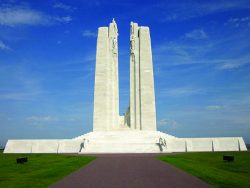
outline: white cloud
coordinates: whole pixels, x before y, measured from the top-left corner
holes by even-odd
[[[237,64],[229,62],[230,63],[225,63],[221,66],[219,66],[219,69],[224,69],[222,70],[230,69],[234,69],[239,67],[243,65],[244,64],[239,63]]]
[[[218,105],[210,105],[205,107],[207,108],[205,109],[212,110],[219,110],[224,108],[224,106]]]
[[[17,6],[10,5],[6,6],[1,6],[0,9],[0,25],[10,26],[27,25],[48,25],[53,24],[57,22],[63,23],[67,23],[71,21],[73,19],[69,16],[58,17],[56,16],[51,16],[39,11],[35,10],[32,9],[26,6]]]
[[[163,66],[172,66],[190,64],[213,64],[217,70],[223,70],[236,69],[244,66],[250,63],[250,56],[248,53],[240,56],[236,52],[241,48],[246,51],[244,44],[247,40],[243,41],[240,37],[238,41],[234,41],[229,43],[225,42],[221,39],[216,41],[212,40],[202,40],[202,43],[195,43],[191,44],[186,42],[182,40],[174,42],[165,43],[156,47],[154,51],[154,59],[158,65]],[[224,53],[225,46],[232,51],[230,54],[231,57],[229,57],[229,54],[225,54],[224,58],[219,57],[220,53]],[[230,40],[230,38],[226,38],[225,41]],[[236,57],[232,57],[233,54]]]
[[[54,17],[54,20],[58,22],[64,23],[68,23],[72,21],[72,17],[70,16],[65,16],[63,17]]]
[[[3,50],[9,50],[10,49],[4,42],[0,40],[0,49]]]
[[[38,95],[39,94],[41,93],[39,92],[29,92],[23,91],[25,92],[19,91],[21,92],[15,92],[1,93],[0,96],[0,100],[18,100],[16,101],[21,100],[33,100],[34,96]]]
[[[56,121],[57,119],[57,118],[50,116],[29,116],[31,117],[27,117],[26,120],[34,122],[47,122]]]
[[[37,75],[27,69],[25,65],[18,65],[10,63],[8,64],[0,64],[0,83],[1,87],[0,92],[0,100],[10,100],[21,101],[23,100],[28,101],[36,99],[39,96],[43,93],[43,90],[41,86],[40,79]]]
[[[224,70],[231,69],[235,69],[243,66],[250,63],[250,55],[245,55],[247,56],[244,56],[240,58],[235,58],[220,60],[221,61],[221,65],[217,67],[219,68],[218,69]]]
[[[157,122],[157,126],[162,127],[167,127],[173,129],[175,129],[179,127],[179,125],[175,120],[167,119],[162,119]]]
[[[162,94],[166,96],[174,97],[189,96],[193,95],[202,94],[206,92],[203,89],[191,87],[180,87],[178,88],[168,88],[163,90],[165,91],[162,91]]]
[[[241,21],[250,21],[250,17],[248,16],[249,17],[245,17],[241,18]]]
[[[46,24],[48,21],[48,17],[41,12],[30,9],[26,7],[18,6],[11,6],[7,7],[0,7],[0,24],[3,25],[11,26],[20,25],[29,25]]]
[[[187,38],[194,39],[204,39],[208,37],[206,32],[202,29],[197,29],[195,30],[194,30],[190,32],[185,34],[186,39]]]
[[[95,37],[98,35],[96,33],[89,30],[85,30],[82,32],[82,36],[85,37]]]
[[[237,27],[244,26],[242,27],[246,26],[249,26],[250,24],[250,17],[248,16],[246,17],[237,17],[231,18],[226,21],[224,25],[230,25],[237,28]]]
[[[68,11],[73,11],[75,8],[72,7],[63,3],[59,2],[57,4],[56,2],[53,6],[54,8],[61,9]]]
[[[200,3],[201,2],[194,2],[190,3],[188,2],[180,3],[176,3],[172,4],[168,2],[163,4],[156,5],[164,11],[169,13],[166,16],[163,20],[164,21],[184,20],[201,16],[208,15],[216,13],[225,12],[235,10],[239,10],[250,9],[250,5],[248,1],[246,0],[242,0],[240,1],[236,0],[233,0],[229,1],[219,1],[213,2],[209,1]]]
[[[198,43],[194,43],[190,44],[190,41],[186,40],[182,40],[185,39],[185,34],[181,39],[176,41],[172,42],[163,43],[157,46],[154,50],[154,60],[157,61],[165,61],[164,65],[168,66],[177,65],[204,63],[210,63],[212,62],[204,58],[200,58],[202,55],[211,50],[211,42],[210,42],[206,40],[202,40],[202,44]]]
[[[153,58],[156,63],[154,64],[160,67],[171,66],[175,66],[191,64],[207,64],[214,65],[215,69],[222,70],[235,69],[240,68],[250,63],[249,46],[249,39],[248,30],[244,31],[243,30],[231,33],[223,32],[226,27],[223,27],[217,31],[213,31],[213,35],[206,38],[206,40],[199,40],[195,41],[187,40],[187,37],[192,38],[203,38],[207,36],[202,31],[194,30],[196,32],[191,32],[180,37],[174,41],[166,42],[157,45],[154,49]]]

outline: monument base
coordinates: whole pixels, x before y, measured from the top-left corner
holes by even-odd
[[[144,131],[124,130],[122,131],[96,131],[85,134],[72,139],[31,140],[8,140],[5,148],[4,153],[78,153],[82,154],[105,153],[160,153],[183,152],[202,152],[225,151],[248,151],[242,137],[231,137],[209,138],[179,138],[157,131]]]

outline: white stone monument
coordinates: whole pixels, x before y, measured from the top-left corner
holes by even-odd
[[[100,27],[98,30],[97,48],[96,57],[96,65],[95,82],[94,103],[94,107],[93,130],[96,131],[106,131],[115,129],[119,123],[119,102],[118,69],[118,30],[116,24],[114,20],[110,23],[109,27]]]
[[[131,129],[138,130],[145,130],[156,131],[156,117],[155,104],[154,83],[153,72],[152,55],[150,33],[148,27],[139,27],[137,23],[131,22],[130,47],[130,109],[130,125]]]
[[[140,26],[136,23],[131,22],[130,47],[130,103],[124,116],[119,116],[119,101],[118,66],[118,30],[116,22],[113,20],[108,27],[99,27],[98,32],[96,59],[95,84],[94,99],[93,132],[82,135],[72,139],[45,140],[8,140],[5,148],[4,153],[158,153],[181,152],[192,152],[235,151],[246,151],[247,149],[242,137],[202,138],[179,138],[157,131],[156,122],[156,116],[154,84],[152,56],[150,32],[148,27]]]

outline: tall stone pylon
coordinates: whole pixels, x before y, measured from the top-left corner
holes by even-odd
[[[154,80],[153,73],[152,54],[151,45],[150,32],[148,27],[139,27],[137,23],[131,22],[130,40],[130,110],[130,128],[138,130],[147,130],[156,131],[156,116],[155,103]]]
[[[96,59],[95,85],[94,98],[93,131],[104,131],[109,130],[116,129],[119,124],[119,91],[118,68],[118,30],[117,25],[114,19],[109,25],[109,27],[99,27],[98,32],[97,44]]]

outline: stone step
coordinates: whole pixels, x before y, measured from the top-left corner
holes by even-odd
[[[92,144],[86,145],[86,148],[81,150],[81,153],[159,153],[160,151],[160,149],[158,145],[156,144],[150,143],[152,144],[146,143],[148,144],[142,143],[107,143],[99,144],[96,143]]]
[[[176,138],[176,137],[157,131],[114,131],[106,132],[102,131],[104,132],[93,132],[74,138],[75,139],[93,139],[97,141],[98,140],[104,140],[112,138],[112,139],[116,139],[121,140],[119,139],[131,140],[146,139],[144,140],[151,139],[158,139],[161,137],[167,139],[171,138]]]

